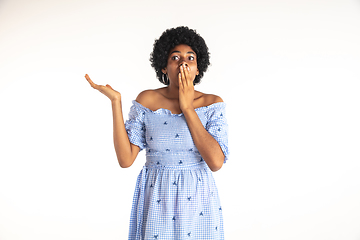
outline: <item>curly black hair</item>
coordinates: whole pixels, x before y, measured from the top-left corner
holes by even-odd
[[[162,71],[167,65],[169,51],[178,45],[183,44],[190,46],[195,52],[197,56],[197,65],[199,73],[194,80],[194,85],[200,82],[200,81],[207,69],[210,64],[209,57],[210,59],[210,53],[208,52],[208,48],[203,38],[194,30],[184,26],[180,26],[180,27],[168,29],[162,33],[159,39],[155,40],[153,51],[150,56],[151,66],[155,69],[157,77],[161,83],[162,83],[168,86],[169,82],[164,82],[162,77],[163,73]]]

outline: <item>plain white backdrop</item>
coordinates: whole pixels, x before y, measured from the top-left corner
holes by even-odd
[[[89,86],[84,77],[87,72],[96,84],[108,84],[122,93],[124,115],[127,116],[131,103],[142,90],[161,87],[148,61],[154,40],[166,29],[183,25],[196,29],[205,38],[211,53],[211,66],[196,90],[220,95],[227,104],[227,116],[230,127],[230,159],[219,172],[214,173],[223,206],[226,239],[263,240],[360,240],[360,2],[355,0],[259,0],[185,1],[57,0],[1,0],[0,5],[0,240],[70,240],[127,239],[130,211],[136,178],[146,160],[142,151],[131,168],[121,169],[118,165],[112,141],[112,121],[110,100]]]

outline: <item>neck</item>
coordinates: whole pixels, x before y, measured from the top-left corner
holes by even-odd
[[[179,99],[179,87],[175,85],[170,83],[166,88],[166,93],[168,98],[171,99]]]

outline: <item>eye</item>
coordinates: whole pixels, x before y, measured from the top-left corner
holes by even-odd
[[[189,56],[188,60],[189,59],[191,61],[195,60],[195,57],[193,56]]]
[[[176,61],[177,59],[178,61],[179,57],[175,55],[176,56],[172,56],[171,59]]]

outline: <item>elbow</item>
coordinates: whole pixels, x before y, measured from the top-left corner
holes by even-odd
[[[128,168],[132,165],[134,161],[129,160],[125,160],[121,159],[123,160],[118,159],[118,162],[121,168]]]
[[[218,165],[220,166],[214,166],[216,167],[212,166],[214,167],[210,167],[210,170],[213,172],[215,172],[221,169],[222,165]]]
[[[119,163],[120,167],[123,168],[127,168],[131,166],[133,164],[127,164]]]
[[[209,167],[212,172],[215,172],[221,169],[223,165],[224,159],[220,160],[222,159],[217,159],[219,160],[215,162],[210,166]]]

